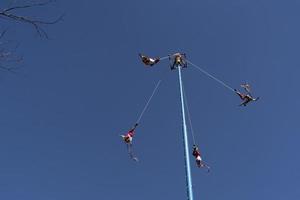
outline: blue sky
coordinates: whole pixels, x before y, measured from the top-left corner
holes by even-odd
[[[0,172],[0,198],[8,200],[35,200],[128,199],[132,200],[143,199],[186,199],[185,180],[177,72],[168,71],[168,62],[164,61],[150,69],[145,68],[137,57],[139,52],[155,56],[162,56],[179,51],[185,52],[190,60],[235,88],[246,81],[252,85],[254,94],[261,97],[259,101],[244,108],[236,106],[241,102],[236,95],[191,67],[183,71],[183,77],[190,108],[196,139],[204,158],[213,168],[210,174],[196,168],[192,158],[192,170],[195,199],[272,199],[276,200],[299,199],[300,168],[299,151],[299,114],[300,110],[298,89],[300,69],[298,56],[299,48],[299,1],[260,0],[160,1],[137,1],[95,0],[87,2],[75,1],[62,1],[42,11],[27,11],[28,15],[54,16],[65,11],[64,21],[46,28],[51,40],[39,39],[31,27],[22,24],[6,23],[1,25],[9,28],[10,33],[7,37],[20,43],[18,53],[24,56],[23,67],[17,75],[4,72],[0,74],[1,107]],[[136,131],[135,150],[141,162],[137,164],[130,160],[119,136],[128,130],[136,120],[155,84],[166,70],[168,72]]]

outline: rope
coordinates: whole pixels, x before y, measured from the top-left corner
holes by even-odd
[[[183,92],[185,103],[186,109],[187,107],[187,111],[189,122],[189,123],[191,130],[193,142],[194,146],[196,144],[195,139],[194,132],[192,124],[190,112],[188,103],[186,93],[184,88],[184,84],[183,86]]]
[[[135,122],[138,123],[139,123],[144,114],[150,103],[160,84],[162,81],[162,79],[160,79],[157,83],[150,97],[144,107],[140,115],[139,116],[137,121]]]
[[[169,56],[164,56],[166,57],[161,57],[160,60],[163,60],[169,58]]]
[[[224,82],[215,77],[200,67],[198,66],[186,59],[186,61],[197,69],[201,71],[203,73],[219,83],[228,89],[234,92],[234,89],[228,85]]]

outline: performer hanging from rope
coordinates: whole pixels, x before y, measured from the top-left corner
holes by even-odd
[[[133,135],[134,137],[134,132],[136,128],[138,125],[137,123],[136,123],[133,128],[132,128],[128,131],[126,135],[121,135],[122,139],[123,137],[124,142],[128,144],[131,143],[132,143]]]
[[[149,106],[150,103],[153,97],[157,91],[162,81],[162,79],[161,79],[156,83],[155,87],[152,92],[146,103],[137,120],[136,121],[135,125],[124,135],[120,135],[122,138],[127,147],[128,152],[130,157],[131,158],[136,161],[138,161],[138,158],[134,156],[133,150],[133,146],[132,144],[133,138],[135,134],[135,130],[138,125],[140,122],[142,118],[145,113],[145,112]]]
[[[210,167],[202,161],[201,155],[198,147],[196,146],[198,145],[193,145],[193,153],[192,153],[196,160],[196,163],[199,168],[203,168],[203,167],[207,168],[208,172],[210,171]]]
[[[127,148],[130,158],[134,160],[134,161],[138,161],[138,159],[135,155],[134,157],[133,148],[132,142],[135,132],[135,130],[138,125],[138,123],[136,123],[133,128],[132,128],[124,135],[120,135],[123,139],[123,140],[125,143],[127,147]]]
[[[140,53],[139,54],[140,58],[141,58],[143,63],[148,66],[152,66],[160,61],[160,58],[153,58],[143,55]]]
[[[241,87],[245,89],[246,93],[242,93],[240,92],[236,89],[234,89],[235,93],[240,97],[243,102],[239,105],[242,106],[247,106],[248,103],[252,101],[256,101],[260,98],[259,97],[255,98],[251,95],[250,90],[250,85],[248,84],[242,84]]]
[[[180,53],[176,53],[171,56],[169,56],[170,61],[172,56],[174,59],[173,64],[171,66],[171,70],[173,70],[180,65],[181,66],[184,68],[188,67],[187,66],[187,63],[185,59],[186,57],[187,56],[183,53],[184,54]]]

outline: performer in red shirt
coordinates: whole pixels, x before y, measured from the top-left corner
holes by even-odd
[[[193,145],[193,151],[192,153],[196,160],[196,163],[199,168],[203,168],[203,167],[207,168],[207,169],[209,173],[210,167],[204,163],[204,161],[202,161],[201,155],[199,149],[196,145]]]

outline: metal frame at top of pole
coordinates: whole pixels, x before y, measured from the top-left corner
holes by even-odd
[[[182,115],[182,127],[183,135],[184,151],[185,165],[186,179],[187,195],[187,199],[189,200],[193,200],[193,193],[192,184],[191,169],[190,165],[189,150],[188,140],[186,123],[185,110],[184,96],[183,90],[182,77],[181,72],[182,66],[180,65],[178,65],[179,84],[180,88],[181,107]]]

